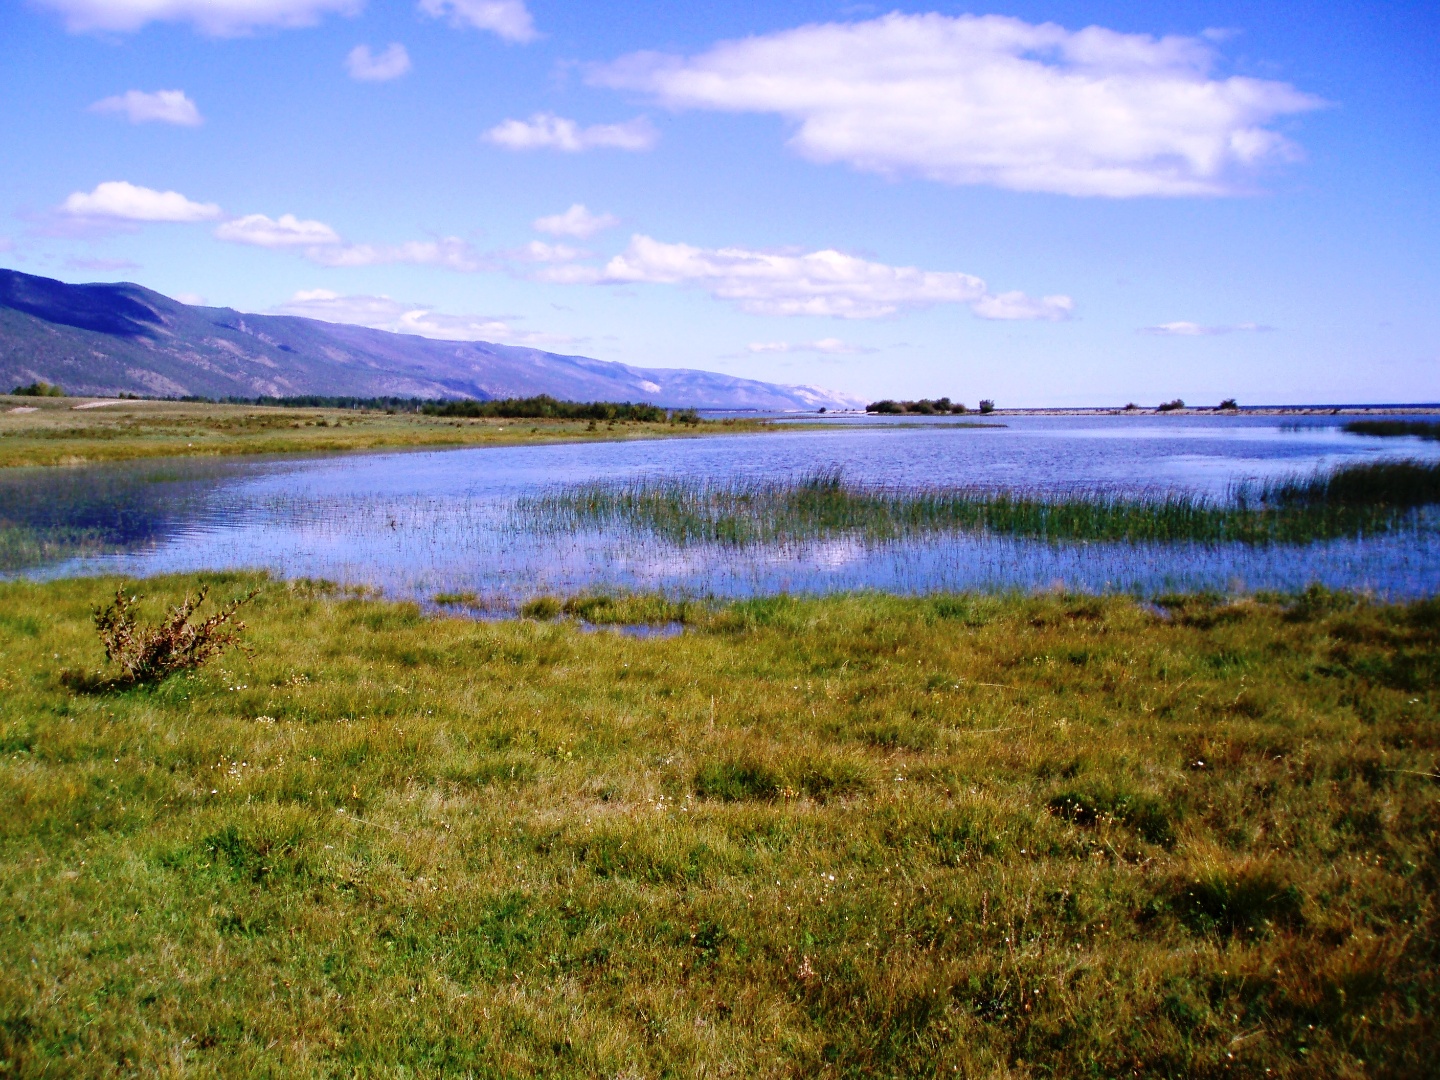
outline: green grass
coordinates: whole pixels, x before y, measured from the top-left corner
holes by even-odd
[[[769,426],[763,421],[740,420],[702,421],[688,413],[676,421],[628,419],[619,413],[610,420],[590,416],[517,419],[484,415],[475,417],[346,408],[309,408],[127,399],[95,408],[79,408],[94,399],[27,397],[0,394],[0,467],[69,465],[157,457],[208,457],[255,454],[344,452],[385,449],[499,446],[567,441],[643,438],[763,431]]]
[[[542,529],[625,528],[651,533],[678,544],[713,543],[736,545],[794,542],[838,535],[857,535],[874,542],[939,531],[962,531],[1066,541],[1301,543],[1416,527],[1414,508],[1440,501],[1440,465],[1397,462],[1346,467],[1328,474],[1236,489],[1232,500],[1221,502],[1180,492],[1145,499],[1099,493],[1061,496],[967,488],[890,489],[846,484],[837,472],[822,472],[794,481],[707,482],[688,479],[653,479],[573,485],[522,500],[516,509],[520,520]]]
[[[1440,422],[1434,421],[1366,420],[1350,421],[1344,425],[1343,430],[1349,433],[1383,437],[1416,436],[1428,440],[1440,440]]]
[[[89,612],[114,594],[114,580],[0,584],[0,1076],[1068,1076],[1269,1077],[1429,1075],[1437,1036],[1440,605],[1387,606],[1318,591],[1284,601],[1170,597],[1164,618],[1121,597],[778,597],[686,610],[684,635],[645,640],[583,629],[578,616],[659,617],[662,600],[620,597],[555,621],[449,619],[311,584],[211,575],[216,600],[263,587],[246,617],[253,652],[147,690],[77,695],[60,683],[62,670],[102,663]],[[200,582],[177,577],[143,583],[150,616]]]

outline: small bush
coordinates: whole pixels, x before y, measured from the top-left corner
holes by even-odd
[[[1226,398],[1219,404],[1218,409],[1222,411],[1233,411],[1238,410],[1238,404],[1236,398]]]
[[[158,682],[176,672],[197,669],[230,647],[243,647],[239,639],[246,625],[235,617],[236,611],[256,596],[254,592],[234,600],[207,619],[197,623],[190,619],[208,596],[208,585],[176,606],[158,624],[146,625],[139,623],[134,609],[139,597],[127,596],[122,585],[110,606],[93,611],[93,621],[105,650],[107,661],[119,666],[122,674],[114,682],[120,685],[134,685]]]
[[[1161,404],[1156,408],[1160,412],[1167,412],[1181,410],[1185,408],[1185,404],[1182,399],[1177,398]]]
[[[66,397],[66,393],[61,387],[41,381],[37,381],[27,386],[18,386],[12,391],[12,395],[19,396],[42,397]]]
[[[995,404],[993,400],[989,399],[981,399],[979,403],[979,411],[983,414],[987,414],[992,413],[995,409]]]

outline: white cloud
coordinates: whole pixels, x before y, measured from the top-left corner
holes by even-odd
[[[384,82],[399,78],[411,70],[411,61],[404,44],[392,43],[381,54],[373,55],[368,45],[357,45],[346,57],[346,68],[351,78],[360,81]]]
[[[452,315],[434,310],[432,306],[397,302],[388,296],[344,295],[325,289],[298,291],[291,299],[269,313],[298,316],[329,322],[347,324],[441,340],[502,342],[537,346],[573,343],[573,338],[517,330],[504,319],[487,316]]]
[[[328,224],[314,220],[301,220],[290,214],[284,214],[276,221],[263,214],[252,214],[225,222],[216,228],[214,234],[218,239],[268,248],[307,247],[341,244],[341,237]]]
[[[1143,328],[1139,332],[1161,336],[1174,336],[1185,337],[1222,335],[1237,332],[1269,332],[1275,328],[1266,325],[1249,322],[1231,325],[1219,325],[1209,326],[1187,321],[1176,321]]]
[[[597,233],[614,227],[619,224],[619,219],[610,213],[592,214],[584,204],[575,203],[565,212],[536,219],[532,226],[538,231],[557,236],[569,236],[585,239]]]
[[[539,274],[543,280],[605,284],[671,284],[696,286],[753,314],[779,316],[830,316],[855,319],[877,318],[949,303],[972,305],[983,318],[982,305],[1002,302],[990,294],[983,279],[965,273],[926,271],[911,267],[895,267],[830,250],[801,254],[753,251],[741,248],[703,249],[684,244],[667,244],[643,235],[634,235],[625,251],[611,259],[602,270],[577,266],[558,268],[563,274]],[[1052,309],[1071,304],[1065,296],[1034,303],[1039,315],[1010,314],[1004,317],[1052,317]],[[1023,294],[1003,294],[1009,311],[1019,312]]]
[[[658,133],[647,118],[642,117],[620,124],[597,125],[581,128],[575,121],[547,113],[537,113],[527,121],[508,119],[486,132],[483,138],[493,144],[511,150],[553,149],[571,154],[599,148],[642,151],[651,149],[658,140]]]
[[[798,343],[784,342],[760,342],[748,344],[747,349],[750,353],[815,353],[831,355],[850,355],[876,352],[873,348],[855,346],[848,344],[841,339],[831,337],[809,342]]]
[[[327,14],[353,15],[360,9],[363,0],[37,0],[42,4],[61,13],[70,32],[101,31],[134,31],[152,22],[188,22],[203,33],[214,36],[236,36],[266,27],[293,28],[313,25]]]
[[[1109,197],[1215,195],[1244,190],[1244,175],[1259,166],[1298,157],[1298,148],[1269,126],[1280,118],[1318,108],[1324,103],[1286,83],[1238,76],[1214,78],[1215,48],[1200,38],[1125,34],[1094,26],[1078,31],[1001,16],[890,15],[864,22],[819,24],[722,43],[693,58],[641,52],[590,72],[594,84],[645,92],[666,107],[780,114],[797,125],[789,144],[806,157],[889,175],[914,175],[953,184],[987,184],[1015,190]]]
[[[214,219],[222,214],[220,207],[212,203],[197,203],[174,191],[161,192],[122,181],[101,182],[91,193],[76,192],[71,194],[60,207],[61,212],[75,218],[95,219],[100,218],[142,222],[177,222],[188,223]]]
[[[572,247],[563,243],[553,244],[542,241],[532,241],[518,249],[514,249],[506,253],[509,257],[517,261],[536,263],[571,263],[591,256],[592,252]]]
[[[334,246],[318,246],[307,249],[305,253],[310,260],[326,267],[359,267],[394,264],[427,265],[464,272],[473,272],[489,268],[489,264],[476,253],[471,245],[456,236],[430,241],[410,241],[395,245],[349,244]]]
[[[181,303],[191,306],[207,306],[206,298],[201,294],[190,292],[181,292],[174,294],[172,298]]]
[[[493,32],[506,41],[521,43],[533,41],[539,36],[524,0],[420,0],[420,9],[427,14],[437,18],[449,17],[453,25],[468,25],[475,28]]]
[[[1022,292],[1012,291],[995,295],[989,295],[976,302],[972,308],[975,314],[983,318],[993,320],[1029,320],[1062,321],[1071,317],[1074,305],[1070,297],[1062,295],[1047,296],[1039,299],[1030,297]]]
[[[131,89],[124,94],[105,98],[91,105],[88,111],[99,113],[116,113],[125,115],[131,123],[160,122],[180,126],[200,126],[204,121],[195,103],[187,97],[182,90],[162,90],[151,93]]]

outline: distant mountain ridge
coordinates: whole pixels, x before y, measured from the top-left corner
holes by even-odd
[[[103,396],[127,393],[166,397],[289,396],[301,394],[490,399],[548,394],[563,400],[643,401],[662,406],[720,409],[803,410],[863,407],[862,400],[818,387],[774,384],[694,369],[653,369],[486,342],[443,341],[299,317],[245,314],[229,309],[186,305],[133,283],[73,285],[12,270],[0,270],[0,391],[39,380],[60,385],[72,394]]]

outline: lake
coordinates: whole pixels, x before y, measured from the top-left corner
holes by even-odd
[[[1068,543],[949,533],[875,544],[849,538],[754,547],[676,546],[645,534],[535,529],[515,509],[516,500],[562,484],[639,478],[782,479],[835,468],[850,482],[898,487],[978,486],[1054,493],[1088,491],[1135,494],[1199,492],[1221,500],[1236,482],[1307,473],[1355,461],[1403,458],[1440,460],[1440,443],[1346,435],[1335,417],[1186,416],[1004,417],[983,428],[967,418],[850,418],[755,435],[278,459],[175,459],[62,469],[19,469],[0,472],[0,525],[10,539],[0,551],[10,576],[51,577],[252,568],[287,577],[323,578],[424,601],[443,593],[472,593],[502,608],[541,593],[658,589],[676,595],[727,596],[872,588],[896,591],[1064,589],[1149,596],[1194,589],[1295,591],[1315,582],[1399,599],[1440,593],[1440,532],[1430,525],[1373,538],[1290,545]]]

